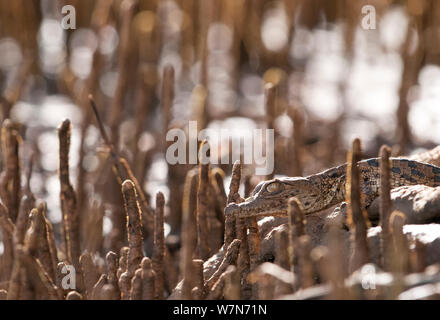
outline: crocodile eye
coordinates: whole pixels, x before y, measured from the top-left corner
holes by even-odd
[[[269,193],[273,193],[281,190],[282,187],[280,183],[276,182],[269,184],[266,188],[266,189]]]

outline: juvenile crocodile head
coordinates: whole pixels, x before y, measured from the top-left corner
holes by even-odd
[[[318,211],[318,197],[321,195],[316,186],[309,178],[295,177],[296,178],[289,177],[287,178],[275,179],[262,182],[257,185],[250,197],[240,204],[232,203],[227,206],[225,212],[226,215],[233,215],[241,218],[250,217],[273,216],[287,216],[288,199],[295,196],[301,203],[305,214]]]

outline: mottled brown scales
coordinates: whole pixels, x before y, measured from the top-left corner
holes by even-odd
[[[232,215],[238,217],[267,216],[287,216],[288,199],[295,196],[301,203],[304,213],[308,214],[326,209],[346,200],[345,189],[347,164],[341,165],[307,177],[291,177],[279,178],[261,182],[254,190],[252,195],[245,202],[229,204],[225,211],[227,216]],[[401,158],[390,158],[391,165],[390,184],[391,188],[407,185],[415,185],[420,184],[432,187],[440,186],[440,167],[424,162]],[[380,186],[380,158],[373,158],[359,161],[358,165],[360,173],[360,185],[365,207],[368,207],[379,194]],[[423,156],[423,160],[436,163],[438,156],[434,157],[430,160]],[[417,155],[412,159],[418,159]]]
[[[414,185],[421,184],[433,187],[440,186],[440,167],[435,166],[427,163],[418,162],[413,160],[403,159],[391,158],[391,167],[390,184],[391,188],[394,188],[405,185]],[[367,196],[368,205],[378,196],[380,187],[379,168],[379,159],[371,159],[360,162],[360,167],[362,174],[363,181],[361,181],[361,185]]]

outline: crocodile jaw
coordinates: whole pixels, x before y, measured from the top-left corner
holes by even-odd
[[[225,209],[225,216],[232,216],[240,218],[254,217],[273,216],[287,216],[287,204],[283,203],[283,201],[270,201],[251,198],[246,201],[239,204],[233,203],[229,204]]]

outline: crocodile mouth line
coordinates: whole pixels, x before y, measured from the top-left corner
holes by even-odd
[[[274,216],[287,216],[287,210],[279,208],[270,208],[270,206],[264,207],[248,207],[241,205],[232,204],[226,207],[225,214],[228,215],[232,215],[239,218],[255,217]]]

